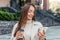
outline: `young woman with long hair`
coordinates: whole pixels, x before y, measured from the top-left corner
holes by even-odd
[[[22,6],[21,15],[21,17],[18,23],[16,23],[13,29],[12,34],[12,39],[15,40],[19,40],[17,39],[21,40],[19,39],[23,38],[23,40],[40,40],[42,37],[45,38],[45,32],[44,32],[42,24],[40,22],[36,21],[35,16],[35,14],[36,10],[35,5],[31,4],[25,4],[23,8]],[[22,29],[24,32],[18,31]]]

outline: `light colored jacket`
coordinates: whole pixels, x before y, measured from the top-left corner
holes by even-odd
[[[23,33],[24,39],[25,40],[40,40],[37,34],[39,33],[37,32],[42,32],[43,30],[43,26],[40,22],[36,21],[33,21],[29,20],[29,22],[28,20],[26,24],[24,29],[23,27],[24,31]],[[12,39],[15,40],[16,40],[16,37],[13,36],[15,31],[18,24],[19,23],[16,23],[13,28],[12,35]]]

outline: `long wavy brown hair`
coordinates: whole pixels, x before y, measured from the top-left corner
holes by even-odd
[[[25,4],[22,9],[21,12],[21,17],[19,21],[18,25],[15,31],[14,36],[14,38],[16,34],[19,29],[21,29],[21,27],[23,27],[26,23],[28,19],[27,20],[28,11],[31,5],[32,6],[35,8],[36,11],[35,5],[33,4],[27,3],[29,4]],[[34,10],[34,15],[32,19],[34,22],[35,20],[35,12]]]

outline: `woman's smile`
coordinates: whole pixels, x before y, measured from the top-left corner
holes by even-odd
[[[34,10],[35,10],[33,6],[30,6],[27,17],[28,17],[29,20],[33,20],[32,19],[34,15]]]

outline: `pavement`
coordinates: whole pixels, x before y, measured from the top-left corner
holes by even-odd
[[[49,40],[60,40],[60,26],[55,26],[51,27],[47,27],[49,28],[46,30],[46,39]],[[0,40],[11,40],[11,32],[10,34],[0,35]]]

